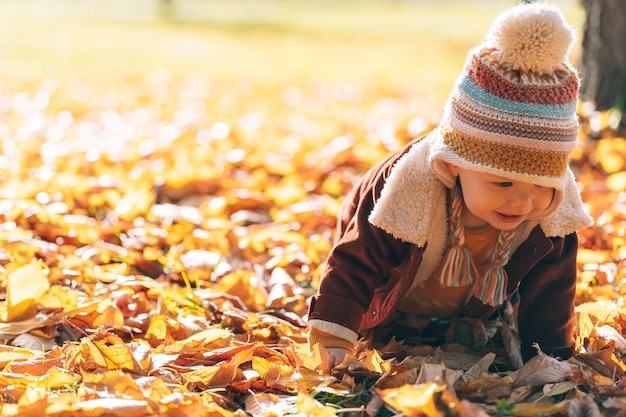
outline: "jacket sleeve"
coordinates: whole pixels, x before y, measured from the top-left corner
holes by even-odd
[[[563,238],[552,238],[554,246],[552,251],[541,261],[534,266],[521,282],[519,287],[520,301],[518,319],[522,355],[525,362],[538,352],[532,345],[536,342],[544,353],[564,359],[571,357],[573,353],[574,341],[573,337],[575,316],[574,315],[574,303],[577,283],[576,262],[578,243],[577,235],[573,233]]]
[[[368,217],[380,195],[386,179],[394,163],[401,154],[391,156],[368,171],[360,181],[347,195],[342,205],[335,242],[326,262],[317,296],[312,299],[308,318],[310,326],[331,334],[353,341],[357,338],[361,321],[371,302],[376,289],[391,284],[388,279],[399,279],[398,273],[390,273],[391,269],[397,268],[409,250],[410,244],[395,238],[390,234],[368,222]]]

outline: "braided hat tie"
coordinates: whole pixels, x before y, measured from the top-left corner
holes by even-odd
[[[462,191],[458,181],[451,191],[449,220],[450,224],[450,246],[443,258],[440,276],[440,283],[447,287],[459,287],[474,284],[474,295],[484,303],[496,306],[503,304],[506,294],[507,275],[504,268],[510,257],[512,237],[515,233],[516,229],[500,231],[496,244],[489,257],[489,267],[481,279],[477,281],[478,272],[472,260],[471,254],[465,246],[464,227],[461,220],[462,206]]]

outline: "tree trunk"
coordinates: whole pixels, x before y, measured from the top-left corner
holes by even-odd
[[[580,70],[582,80],[581,87],[581,98],[585,101],[594,101],[597,110],[606,110],[617,107],[623,111],[626,98],[626,0],[582,0],[586,15],[582,45],[582,62]]]
[[[168,21],[173,20],[174,16],[174,7],[173,0],[158,0],[158,10],[160,19]]]

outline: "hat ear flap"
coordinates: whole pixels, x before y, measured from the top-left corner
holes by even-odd
[[[460,169],[459,166],[449,162],[445,164],[447,165],[448,170],[452,176],[457,177],[459,176]]]

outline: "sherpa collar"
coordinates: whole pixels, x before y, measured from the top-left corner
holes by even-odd
[[[437,135],[429,134],[417,143],[395,163],[369,218],[370,223],[387,231],[395,237],[422,247],[428,242],[428,247],[437,246],[437,252],[444,250],[447,240],[447,219],[446,198],[448,189],[433,172],[428,161],[429,152]],[[592,218],[585,212],[573,173],[568,167],[562,203],[552,214],[538,221],[528,222],[520,227],[518,234],[525,239],[538,223],[547,237],[562,237],[593,224]]]

